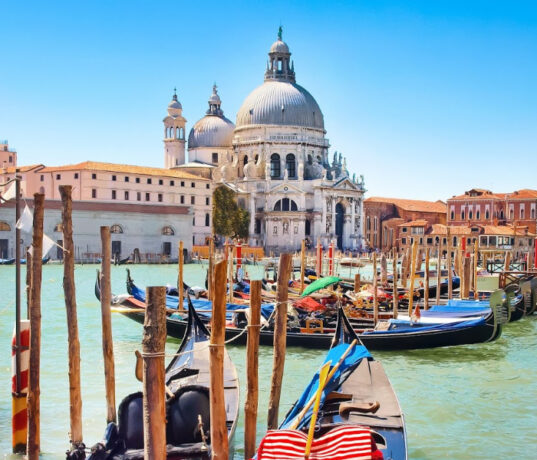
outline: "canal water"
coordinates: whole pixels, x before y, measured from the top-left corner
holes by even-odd
[[[507,325],[501,338],[493,343],[428,350],[397,352],[374,352],[374,357],[382,362],[399,398],[406,417],[410,459],[419,460],[440,459],[472,459],[537,458],[537,438],[534,433],[537,422],[537,320],[537,316]],[[68,443],[69,416],[66,318],[62,286],[63,266],[46,264],[43,269],[42,309],[41,428],[42,459],[63,459]],[[105,399],[101,344],[100,305],[93,294],[97,266],[76,266],[76,282],[82,363],[83,419],[84,442],[89,446],[102,438],[105,424]],[[14,290],[15,270],[13,266],[0,266],[0,291],[2,295],[0,306],[0,458],[20,458],[11,454],[11,408],[10,387],[11,367],[10,346],[14,317]],[[116,363],[116,399],[118,403],[128,393],[141,390],[141,384],[134,378],[135,350],[140,349],[142,326],[116,313],[112,315]],[[323,354],[317,350],[288,348],[280,411],[280,420],[300,393],[323,358]],[[177,276],[176,267],[171,265],[139,266],[130,267],[134,279],[140,286],[174,284]],[[259,440],[265,429],[272,360],[271,347],[260,347],[260,397],[258,435]],[[238,369],[241,382],[241,400],[245,398],[245,347],[231,345],[228,350]],[[185,280],[189,285],[204,284],[205,266],[193,264],[185,267]],[[125,267],[112,267],[112,285],[114,293],[125,293]],[[243,409],[236,438],[236,459],[242,459],[243,428]],[[169,338],[166,346],[167,352],[174,353],[180,342]],[[23,298],[23,316],[27,313]]]

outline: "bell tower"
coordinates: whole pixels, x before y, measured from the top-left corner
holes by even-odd
[[[187,120],[182,115],[182,105],[178,100],[175,87],[174,94],[171,101],[168,106],[168,115],[163,119],[164,127],[164,162],[165,168],[172,168],[181,165],[185,163],[185,125]]]

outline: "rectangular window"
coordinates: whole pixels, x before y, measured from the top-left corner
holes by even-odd
[[[141,201],[141,192],[137,192],[137,201]]]
[[[171,180],[170,182],[170,186],[174,186],[175,184],[174,180]]]
[[[403,237],[401,240],[401,243],[404,245],[406,245],[406,238]]]
[[[195,182],[192,182],[191,185],[192,188],[195,188]]]
[[[180,203],[183,204],[184,204],[185,200],[185,199],[184,195],[181,195],[180,198]]]
[[[92,198],[97,198],[97,189],[92,189]]]
[[[427,243],[428,245],[432,245],[433,241],[433,238],[427,238]]]
[[[111,192],[111,196],[114,201],[116,198],[116,190],[112,190]]]
[[[159,179],[158,183],[159,185],[163,185],[163,180],[161,179]]]
[[[117,176],[116,175],[112,175],[112,181],[116,181],[117,180]]]
[[[209,205],[210,203],[210,198],[208,197],[206,197],[206,205]]]
[[[140,182],[140,178],[138,177],[135,178],[135,183],[139,184]]]
[[[79,177],[79,173],[74,173],[74,179],[78,179]]]
[[[191,196],[191,204],[194,205],[195,203],[195,196]]]
[[[44,175],[41,175],[40,177],[40,181],[43,182],[44,182]]]
[[[13,161],[13,159],[11,155],[9,157],[9,163],[12,163]]]
[[[182,180],[180,184],[182,188],[183,187],[185,186],[185,182],[183,181]]]
[[[208,182],[206,185],[206,189],[210,189],[210,185]]]
[[[56,174],[56,180],[61,180],[61,174]]]
[[[212,162],[214,163],[218,163],[218,153],[212,153]]]
[[[145,196],[145,201],[150,201],[150,193],[146,193]]]
[[[124,194],[124,198],[125,200],[129,200],[129,191],[125,191]]]
[[[127,176],[124,177],[124,182],[129,182],[129,177]]]
[[[158,196],[158,201],[161,202],[163,201],[163,194],[159,193]]]
[[[520,206],[520,219],[525,219],[525,206],[526,205],[522,204]]]
[[[150,178],[147,179],[147,184],[152,184],[152,179]]]
[[[93,180],[97,179],[97,175],[94,173],[92,173],[92,178]]]

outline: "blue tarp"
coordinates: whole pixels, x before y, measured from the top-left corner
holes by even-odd
[[[326,384],[321,397],[321,405],[328,394],[338,388],[356,368],[364,358],[372,359],[368,350],[362,345],[357,344],[341,364],[331,380]],[[319,373],[322,364],[301,396],[280,426],[280,429],[288,429],[295,418],[306,405],[313,395],[315,395],[318,389]],[[323,362],[323,365],[330,361],[332,367],[336,365],[349,346],[349,344],[340,344],[330,350]],[[309,424],[313,412],[311,407],[298,426],[298,429]]]
[[[206,299],[191,299],[192,304],[201,318],[210,318],[212,310],[212,302]],[[131,289],[132,294],[136,299],[145,303],[146,301],[146,295],[144,290],[132,284]],[[175,296],[166,295],[166,305],[168,309],[178,310],[179,299]],[[274,304],[261,304],[261,313],[265,319],[269,318],[274,309]],[[226,305],[226,310],[240,310],[249,309],[248,305],[244,305],[228,303]],[[229,312],[225,314],[227,320],[232,320],[232,313]],[[188,302],[185,298],[183,306],[186,312],[188,309]]]
[[[362,333],[365,335],[379,335],[415,331],[413,332],[432,331],[436,330],[441,331],[461,329],[471,327],[487,324],[485,318],[483,317],[474,320],[462,320],[459,322],[428,325],[422,325],[403,320],[390,320],[390,328],[387,330],[366,331]]]

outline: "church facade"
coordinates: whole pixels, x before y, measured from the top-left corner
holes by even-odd
[[[182,116],[182,107],[175,96],[168,108],[168,116],[164,119],[165,131],[165,167],[184,169],[191,173],[211,179],[213,190],[221,184],[237,192],[239,204],[251,213],[249,245],[262,246],[267,250],[294,250],[300,247],[301,240],[306,238],[313,244],[320,240],[325,247],[333,241],[341,249],[361,249],[364,245],[362,233],[364,182],[362,175],[357,181],[355,174],[351,177],[341,154],[330,154],[322,111],[313,96],[304,88],[297,84],[289,47],[282,39],[280,30],[277,41],[271,46],[263,83],[247,96],[237,114],[235,124],[226,118],[221,108],[221,100],[215,85],[209,100],[209,107],[205,116],[194,124],[188,136],[188,163],[185,159],[185,120]]]

